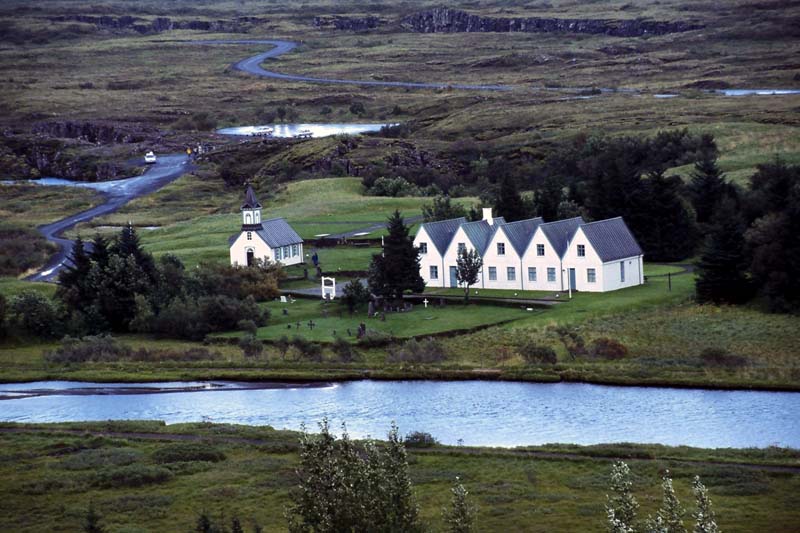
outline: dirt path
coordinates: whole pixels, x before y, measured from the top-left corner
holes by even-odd
[[[409,453],[421,455],[453,455],[495,457],[512,457],[551,460],[562,460],[606,462],[620,460],[639,463],[661,461],[676,465],[721,466],[760,471],[800,474],[800,465],[781,465],[726,461],[695,460],[682,458],[661,457],[649,458],[634,458],[615,455],[594,454],[590,455],[564,452],[551,452],[539,450],[484,448],[463,446],[457,447],[450,446],[441,448],[410,448]],[[61,428],[25,428],[5,427],[0,429],[0,434],[45,434],[55,436],[60,434],[81,436],[86,435],[111,438],[142,440],[225,443],[258,446],[269,446],[273,441],[255,438],[210,436],[192,434],[104,431]]]

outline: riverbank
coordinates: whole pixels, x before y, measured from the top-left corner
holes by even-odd
[[[296,484],[298,433],[268,428],[207,423],[166,425],[159,422],[102,422],[65,424],[0,425],[0,439],[4,456],[15,460],[0,461],[0,473],[5,481],[0,487],[0,521],[18,532],[77,530],[91,501],[111,531],[191,530],[200,511],[241,518],[246,527],[257,521],[268,532],[286,530],[284,512],[289,492]],[[659,472],[670,469],[679,499],[691,510],[690,476],[699,475],[709,489],[722,531],[740,533],[759,530],[790,531],[800,520],[800,455],[797,450],[775,448],[736,450],[722,450],[644,445],[615,444],[598,446],[549,445],[508,450],[454,446],[409,449],[410,476],[423,519],[434,528],[441,529],[441,508],[447,506],[450,483],[459,475],[478,510],[477,523],[480,531],[597,531],[603,528],[605,498],[611,461],[624,458],[634,473],[634,490],[641,504],[640,517],[654,513],[660,501]],[[37,513],[19,513],[21,508],[36,508]],[[416,428],[400,428],[403,435]],[[197,443],[205,453],[199,457]]]

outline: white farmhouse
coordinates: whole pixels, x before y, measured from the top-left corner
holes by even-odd
[[[297,264],[303,262],[303,240],[284,218],[277,218],[262,220],[261,215],[262,206],[258,201],[252,187],[248,186],[244,202],[241,207],[242,217],[242,225],[240,233],[233,236],[229,239],[230,249],[230,260],[232,265],[253,265],[256,258],[289,265]]]
[[[621,217],[587,224],[581,217],[545,223],[540,217],[509,223],[500,217],[494,218],[490,209],[483,209],[483,219],[474,223],[462,218],[422,224],[413,242],[420,250],[421,276],[428,287],[457,287],[456,272],[456,260],[461,249],[476,250],[483,258],[483,269],[474,288],[555,291],[574,290],[601,292],[643,284],[643,252]]]

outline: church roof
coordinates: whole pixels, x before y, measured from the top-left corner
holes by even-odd
[[[246,193],[245,200],[241,207],[243,209],[261,208],[262,206],[258,201],[255,193],[251,185],[248,186]]]
[[[603,262],[612,261],[642,255],[643,251],[622,218],[622,217],[613,218],[581,225],[581,229],[592,246]]]
[[[303,239],[299,235],[288,223],[284,218],[275,218],[262,221],[262,229],[256,231],[256,234],[271,248],[275,248],[289,245],[302,243]]]

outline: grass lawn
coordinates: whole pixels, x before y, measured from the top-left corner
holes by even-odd
[[[0,293],[8,299],[24,291],[29,290],[37,291],[48,296],[52,296],[55,293],[56,285],[52,283],[34,282],[25,281],[10,277],[0,277]]]
[[[519,319],[525,317],[525,311],[516,308],[485,306],[469,306],[451,305],[439,307],[416,305],[412,311],[400,313],[387,313],[385,322],[377,318],[366,319],[364,309],[351,317],[344,306],[336,303],[326,305],[322,301],[303,299],[296,299],[294,303],[269,302],[265,306],[271,310],[271,317],[269,325],[258,329],[258,338],[266,340],[274,340],[284,335],[291,337],[300,336],[312,341],[333,341],[337,335],[355,341],[355,334],[360,322],[365,321],[368,330],[379,331],[400,338],[429,335],[447,331],[467,329],[500,322]],[[308,321],[313,321],[315,325],[312,330],[308,325]],[[241,333],[231,333],[226,336],[237,336]],[[326,306],[328,317],[324,316]],[[288,311],[288,315],[283,314],[284,309]],[[347,334],[348,328],[352,334]]]
[[[286,531],[284,510],[289,502],[288,491],[296,485],[295,469],[298,464],[298,434],[269,428],[195,423],[169,425],[147,421],[25,425],[5,424],[16,433],[0,433],[0,445],[7,460],[0,462],[0,519],[8,530],[20,533],[78,531],[91,501],[110,532],[190,531],[202,509],[217,517],[239,516],[247,531],[255,520],[268,532]],[[712,450],[636,445],[602,445],[589,447],[548,446],[516,451],[482,448],[442,447],[408,450],[412,486],[424,522],[437,532],[445,528],[440,511],[449,504],[451,482],[459,476],[477,508],[478,531],[600,531],[604,528],[606,495],[612,457],[626,457],[632,471],[634,492],[641,505],[639,517],[654,513],[660,502],[659,473],[669,468],[679,500],[690,512],[695,509],[689,483],[696,473],[707,484],[721,530],[730,533],[761,531],[793,531],[800,520],[800,476],[793,470],[782,471],[740,466],[731,463],[768,463],[796,467],[799,459],[796,450]],[[221,462],[201,462],[186,454],[184,462],[158,463],[155,457],[160,450],[186,450],[177,440],[181,438],[200,439],[205,450],[222,452]],[[152,475],[136,483],[125,471]],[[140,438],[141,433],[160,434],[162,440]],[[99,436],[103,432],[116,432],[117,436]],[[540,452],[556,452],[559,456],[545,456]],[[685,522],[691,528],[691,516]]]

